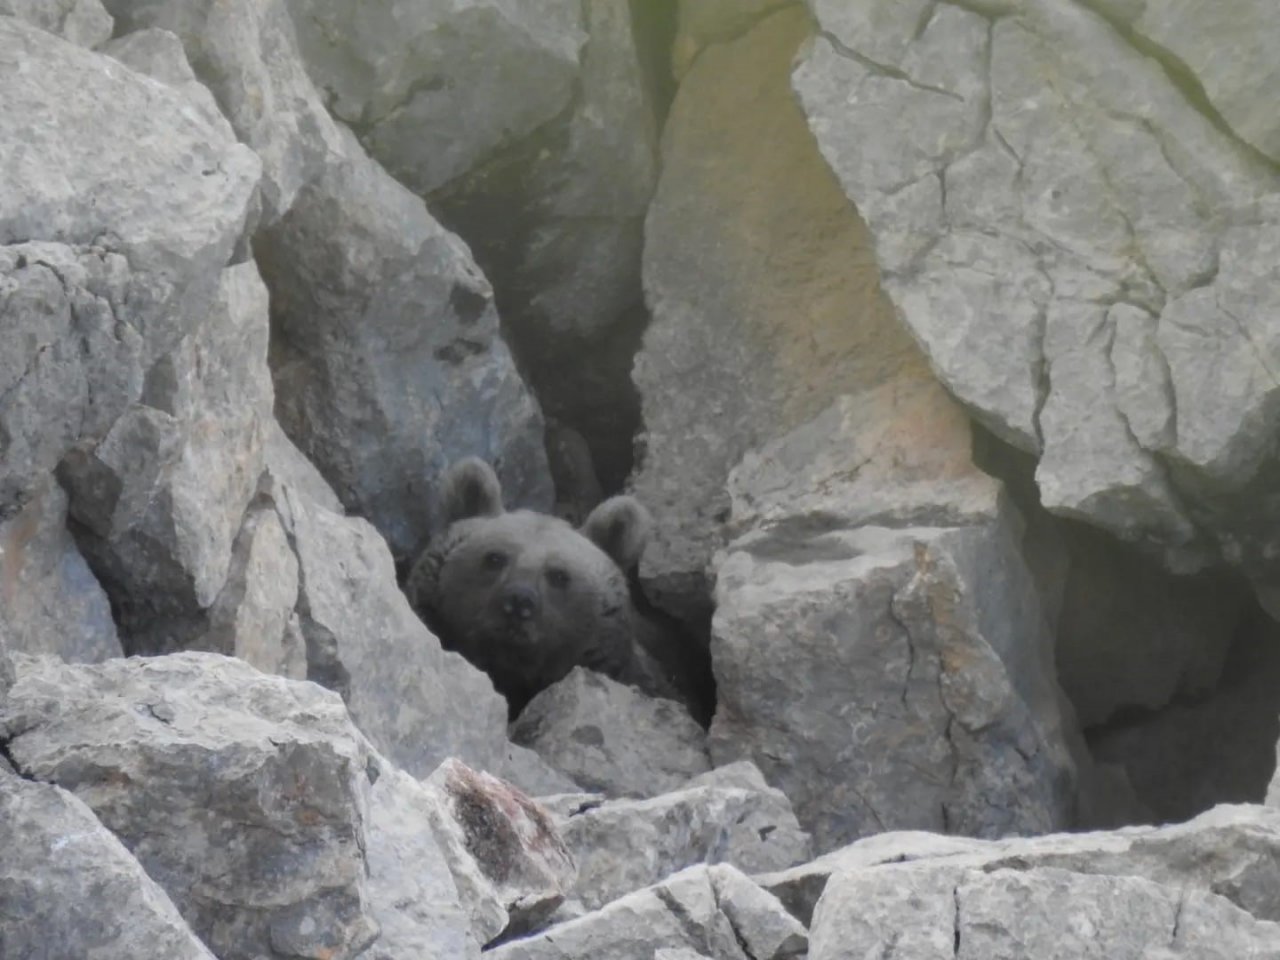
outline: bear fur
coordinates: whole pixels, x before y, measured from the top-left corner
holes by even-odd
[[[505,511],[498,479],[489,464],[475,457],[457,462],[444,476],[442,494],[446,528],[432,540],[410,570],[405,589],[413,608],[440,635],[442,642],[488,674],[497,690],[506,697],[513,718],[536,693],[565,677],[576,665],[589,668],[655,696],[680,700],[675,688],[639,640],[645,624],[632,599],[627,574],[638,562],[652,523],[647,510],[631,496],[615,496],[597,505],[578,529],[558,517],[527,510]]]

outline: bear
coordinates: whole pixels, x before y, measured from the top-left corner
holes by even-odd
[[[535,694],[565,677],[576,665],[592,669],[655,697],[683,700],[676,686],[647,651],[641,638],[647,624],[634,603],[627,574],[636,567],[653,522],[647,510],[632,496],[618,495],[599,503],[577,529],[560,517],[523,509],[505,511],[499,479],[488,463],[473,456],[453,464],[442,479],[441,499],[446,527],[431,540],[412,566],[404,588],[412,606],[447,646],[488,674],[498,692],[507,699],[512,720]]]

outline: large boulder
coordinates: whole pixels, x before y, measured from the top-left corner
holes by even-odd
[[[1161,551],[1180,571],[1225,557],[1266,583],[1273,563],[1272,525],[1257,520],[1276,452],[1271,424],[1280,396],[1268,357],[1277,342],[1275,285],[1268,280],[1280,241],[1280,174],[1255,151],[1245,147],[1193,91],[1202,82],[1186,70],[1205,69],[1204,88],[1224,79],[1218,95],[1225,111],[1237,68],[1257,82],[1248,54],[1228,67],[1204,55],[1222,34],[1204,29],[1189,3],[1125,5],[1145,12],[1132,31],[1119,29],[1088,5],[1035,0],[1000,7],[1008,15],[993,19],[970,7],[879,0],[853,8],[812,0],[820,34],[798,64],[792,82],[823,154],[872,229],[887,292],[947,387],[1002,439],[1038,457],[1037,482],[1045,506]],[[1180,61],[1142,31],[1183,47],[1192,60]],[[1225,30],[1250,31],[1248,3]],[[1175,43],[1177,34],[1196,34],[1195,43]]]
[[[113,20],[102,4],[101,0],[0,0],[0,15],[10,15],[25,20],[70,42],[85,47],[94,47],[111,37],[113,26]]]
[[[6,853],[0,865],[0,943],[7,958],[93,957],[97,960],[128,960],[143,956],[161,956],[175,960],[213,960],[214,955],[195,936],[170,899],[117,838],[98,821],[83,801],[60,787],[30,782],[13,774],[0,761],[0,843]]]
[[[315,686],[264,675],[239,661],[210,654],[184,653],[166,657],[114,660],[97,665],[65,665],[50,659],[21,659],[18,678],[0,713],[0,731],[15,766],[24,776],[57,784],[82,799],[168,893],[194,931],[222,958],[313,956],[353,957],[374,940],[378,928],[371,915],[364,843],[370,752],[336,695]]]
[[[112,59],[88,52],[10,17],[0,18],[0,83],[6,91],[0,113],[0,231],[0,271],[6,339],[13,346],[0,361],[0,433],[6,440],[0,475],[0,516],[11,517],[42,483],[41,479],[75,444],[100,442],[126,407],[141,396],[145,372],[205,320],[218,289],[221,272],[242,237],[255,199],[261,164],[250,150],[204,120],[182,93],[139,76]]]

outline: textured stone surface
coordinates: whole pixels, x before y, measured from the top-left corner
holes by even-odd
[[[777,871],[809,859],[809,837],[801,830],[783,793],[769,788],[752,764],[741,763],[696,777],[688,787],[645,800],[585,801],[558,819],[563,838],[578,862],[578,882],[573,896],[590,911],[624,895],[698,863],[729,863],[748,873]]]
[[[262,471],[264,424],[270,419],[273,394],[267,363],[267,291],[252,261],[224,270],[213,307],[200,325],[150,369],[141,402],[129,408],[96,447],[72,454],[58,475],[69,488],[81,546],[114,600],[129,653],[165,652],[183,648],[204,629],[208,611],[227,581],[233,543]]]
[[[271,290],[275,336],[272,359],[281,425],[330,482],[348,509],[368,518],[387,539],[397,559],[410,559],[423,544],[440,518],[432,494],[447,463],[474,454],[495,465],[513,507],[549,508],[553,499],[538,406],[520,378],[500,336],[490,288],[461,241],[438,225],[420,200],[386,174],[344,130],[342,158],[300,192],[289,214],[258,238],[255,247]]]
[[[0,765],[0,842],[5,852],[0,871],[0,944],[6,957],[41,958],[75,957],[90,960],[128,960],[143,956],[162,956],[176,960],[213,960],[213,954],[196,938],[166,893],[150,878],[129,851],[94,816],[81,800],[56,786],[27,782]]]
[[[793,83],[824,155],[872,229],[887,291],[946,385],[1004,440],[1040,456],[1036,480],[1048,508],[1160,546],[1174,565],[1201,563],[1218,550],[1232,561],[1266,559],[1269,534],[1246,519],[1244,504],[1274,456],[1267,422],[1277,397],[1270,366],[1275,290],[1267,281],[1277,236],[1276,172],[1205,116],[1171,59],[1120,32],[1087,5],[1036,0],[1001,9],[1012,14],[991,21],[966,5],[883,2],[860,5],[856,14],[817,0],[811,4],[822,32],[793,75]],[[1174,20],[1212,44],[1185,4],[1159,4],[1152,21]],[[1243,11],[1226,29],[1248,29]]]
[[[592,955],[620,960],[650,960],[658,951],[688,949],[716,960],[779,960],[796,955],[795,946],[803,941],[803,929],[796,922],[780,937],[765,932],[787,929],[787,918],[780,904],[761,889],[762,900],[744,895],[741,884],[751,884],[731,866],[692,867],[656,885],[621,898],[598,911],[559,925],[532,937],[500,946],[490,953],[494,960],[571,960]],[[775,947],[756,953],[746,953],[746,935],[753,937],[756,948]]]
[[[73,662],[94,662],[123,655],[107,597],[88,567],[66,526],[67,496],[51,476],[21,512],[0,527],[0,616],[6,643],[10,649],[30,654],[50,653]]]
[[[227,131],[229,137],[234,138],[234,133],[209,89],[198,79],[188,60],[180,38],[168,30],[157,28],[142,28],[101,44],[98,48],[99,52],[115,58],[133,70],[151,77],[185,94],[210,125]]]
[[[367,817],[369,752],[337,697],[315,686],[263,675],[238,660],[186,652],[166,657],[107,661],[96,666],[64,665],[51,660],[24,660],[0,718],[10,757],[24,775],[56,783],[80,797],[172,897],[194,931],[222,958],[315,956],[325,950],[334,958],[355,956],[378,932],[369,912],[363,834]]]
[[[577,877],[574,857],[560,836],[549,812],[515,787],[487,773],[477,772],[451,757],[425,781],[434,790],[449,821],[439,820],[438,827],[456,836],[489,885],[506,918],[497,935],[505,937],[516,936],[541,926],[563,901]]]
[[[116,20],[117,34],[157,27],[179,36],[193,69],[212,93],[240,140],[251,147],[263,161],[262,195],[264,219],[271,223],[291,207],[299,190],[328,166],[340,150],[337,128],[328,115],[298,55],[293,27],[283,0],[105,0]]]
[[[86,47],[93,47],[108,39],[112,35],[113,22],[100,0],[0,0],[0,15],[11,15],[58,35],[71,43]]]
[[[719,567],[712,649],[719,700],[710,735],[712,758],[719,763],[749,757],[788,795],[819,853],[875,831],[911,828],[990,836],[1066,827],[1074,810],[1074,775],[1052,672],[1050,640],[1030,576],[1017,550],[1018,518],[1007,511],[982,527],[841,530],[792,544],[765,534],[739,539]]]
[[[902,375],[929,376],[918,354],[880,295],[870,236],[817,150],[789,87],[789,63],[809,29],[803,12],[792,9],[771,15],[738,40],[708,48],[683,80],[662,135],[662,174],[646,224],[643,280],[652,318],[632,374],[642,399],[643,456],[634,480],[635,492],[654,514],[657,528],[639,570],[647,594],[659,605],[693,623],[704,623],[710,612],[706,570],[730,506],[724,479],[746,452],[803,425],[845,394],[855,395]]]
[[[244,228],[261,166],[252,153],[203,121],[180,93],[139,77],[112,59],[87,52],[9,17],[0,22],[0,83],[7,92],[0,113],[0,153],[0,268],[6,341],[14,346],[0,361],[0,433],[6,440],[0,475],[0,515],[10,516],[74,443],[101,439],[125,407],[141,393],[144,372],[206,317],[220,274]]]
[[[458,176],[511,140],[526,135],[569,106],[583,36],[579,3],[559,0],[533,8],[516,0],[468,0],[458,3],[381,0],[357,8],[338,0],[288,0],[307,67],[335,116],[359,128],[370,151],[400,180],[423,195]]]
[[[706,46],[732,40],[746,32],[767,14],[787,4],[788,0],[678,0],[676,35],[672,45],[672,70],[678,79],[683,77],[692,62]]]
[[[535,751],[549,764],[571,777],[584,788],[613,795],[652,796],[677,788],[691,777],[710,769],[705,734],[678,702],[648,697],[635,689],[579,666],[561,681],[536,696],[511,726],[512,740]]]

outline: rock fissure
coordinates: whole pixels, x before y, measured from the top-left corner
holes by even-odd
[[[904,83],[919,91],[942,96],[964,103],[963,96],[945,88],[920,82],[901,69],[874,60],[848,46],[831,32],[819,29],[817,35],[826,40],[839,55],[857,62],[873,74]]]

